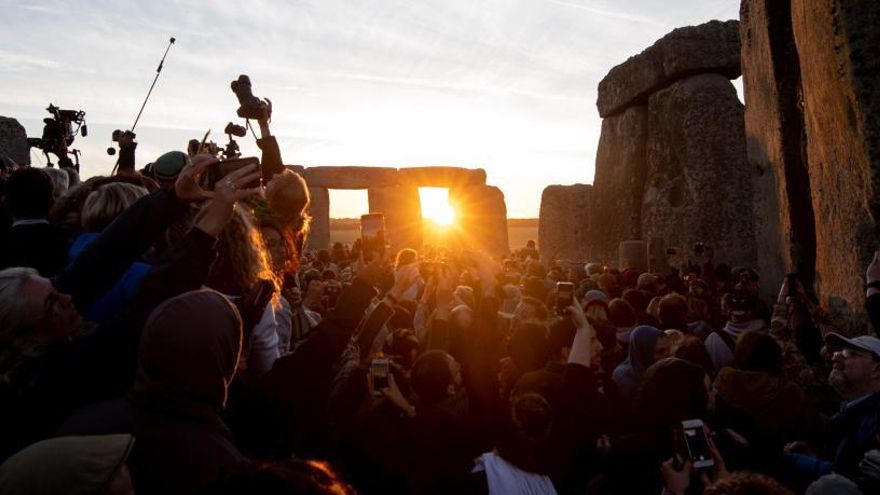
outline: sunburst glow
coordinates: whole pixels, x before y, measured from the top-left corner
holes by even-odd
[[[439,226],[446,227],[451,226],[455,220],[455,212],[449,202],[448,193],[448,189],[444,188],[421,187],[419,190],[423,218],[431,220]]]

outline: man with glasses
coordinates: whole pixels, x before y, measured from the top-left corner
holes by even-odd
[[[832,368],[828,380],[844,400],[840,412],[833,416],[829,425],[829,457],[834,459],[833,470],[843,475],[859,473],[858,464],[866,451],[877,447],[876,435],[877,429],[876,414],[880,401],[880,339],[872,336],[860,336],[853,338],[848,338],[836,333],[829,333],[825,339],[827,349],[832,353]]]

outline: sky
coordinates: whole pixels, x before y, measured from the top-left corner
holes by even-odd
[[[40,136],[47,103],[88,112],[89,137],[78,137],[73,147],[82,150],[82,175],[108,174],[116,158],[106,155],[112,130],[130,128],[171,36],[177,39],[137,128],[139,167],[171,149],[185,149],[186,142],[212,128],[211,140],[226,143],[222,130],[228,121],[244,124],[235,114],[238,104],[228,84],[240,74],[250,75],[255,95],[273,100],[272,129],[279,141],[285,163],[306,165],[421,166],[444,165],[486,169],[489,184],[502,188],[510,218],[537,217],[542,190],[549,184],[592,183],[601,121],[595,106],[597,85],[607,72],[676,27],[737,18],[740,0],[314,0],[112,1],[0,0],[0,115],[17,118],[32,137]],[[365,193],[331,194],[331,217],[358,217],[366,207]],[[239,141],[245,155],[259,155],[252,138]],[[45,162],[35,151],[31,156],[34,165]]]

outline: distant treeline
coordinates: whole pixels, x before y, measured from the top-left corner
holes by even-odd
[[[356,230],[360,228],[360,218],[337,218],[339,219],[330,218],[330,228],[333,230]],[[515,227],[537,227],[538,223],[538,218],[511,218],[507,220],[508,228]]]

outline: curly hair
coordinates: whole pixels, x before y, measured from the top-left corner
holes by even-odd
[[[239,205],[234,210],[232,217],[219,236],[218,257],[211,269],[207,282],[208,286],[225,294],[241,296],[248,294],[260,280],[268,280],[274,283],[278,294],[279,283],[272,271],[267,250],[262,237],[255,225],[255,220],[251,211]]]
[[[775,479],[766,475],[752,472],[736,472],[727,477],[722,479],[705,489],[704,495],[793,495],[793,492],[787,488]]]
[[[281,238],[284,245],[284,262],[281,268],[282,274],[294,274],[298,271],[300,264],[300,252],[296,240],[296,232],[290,228],[286,228],[280,220],[271,215],[262,215],[258,217],[260,230],[268,228],[275,230]],[[262,243],[265,245],[265,238]]]

